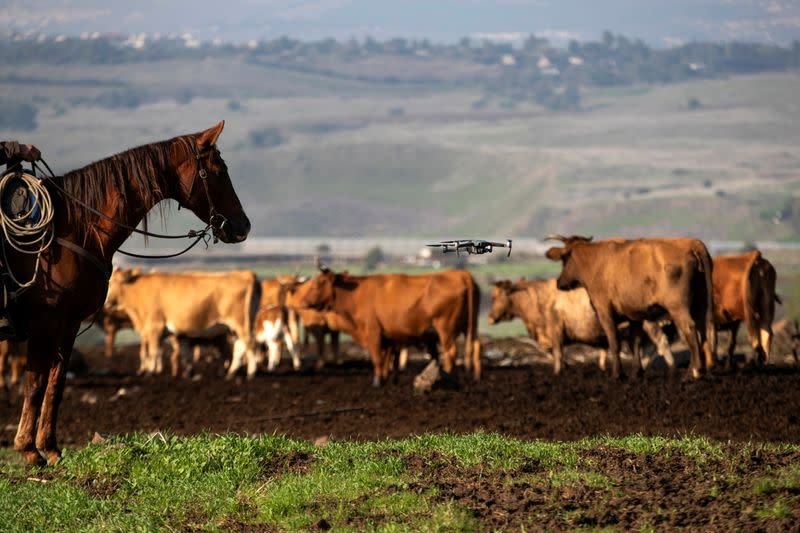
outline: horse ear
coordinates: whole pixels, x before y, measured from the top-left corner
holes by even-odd
[[[214,126],[200,133],[197,137],[197,146],[200,151],[211,147],[216,143],[224,127],[225,122],[223,120]]]

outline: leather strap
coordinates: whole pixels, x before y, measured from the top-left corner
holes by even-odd
[[[76,253],[91,262],[104,276],[106,283],[110,280],[111,272],[101,260],[91,253],[82,247],[70,241],[57,237],[55,238],[56,242],[66,248]]]

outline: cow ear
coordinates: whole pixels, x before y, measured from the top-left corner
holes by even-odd
[[[566,256],[568,252],[566,247],[553,247],[548,249],[544,256],[553,261],[560,261]]]
[[[198,151],[202,151],[211,147],[216,143],[224,127],[224,119],[214,126],[198,134],[196,142]]]

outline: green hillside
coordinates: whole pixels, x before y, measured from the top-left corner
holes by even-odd
[[[251,64],[243,60],[214,58],[114,65],[92,65],[0,67],[0,87],[32,102],[38,111],[34,131],[0,130],[2,138],[17,137],[39,145],[50,162],[63,171],[134,145],[204,128],[223,118],[228,122],[220,144],[258,235],[448,235],[476,233],[534,237],[553,232],[576,232],[596,234],[689,234],[713,239],[796,239],[799,227],[800,76],[795,73],[778,73],[661,85],[582,89],[580,111],[552,112],[525,100],[515,101],[467,84],[422,85],[341,79],[324,74]],[[196,92],[179,97],[188,80]],[[148,99],[135,102],[136,91],[147,91]]]

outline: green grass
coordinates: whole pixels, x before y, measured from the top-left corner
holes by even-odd
[[[282,530],[308,530],[323,520],[336,529],[356,529],[449,531],[485,528],[470,510],[450,497],[441,497],[442,486],[426,483],[426,477],[443,471],[478,479],[499,474],[513,487],[535,484],[554,494],[576,484],[613,495],[623,492],[629,480],[604,473],[596,460],[583,455],[590,450],[623,450],[637,454],[658,454],[684,461],[684,468],[702,469],[704,463],[725,461],[721,445],[696,437],[673,439],[635,435],[623,438],[598,438],[569,443],[519,440],[481,432],[467,435],[430,434],[412,438],[360,443],[333,441],[323,447],[279,436],[244,437],[235,435],[180,437],[159,434],[123,436],[76,450],[67,450],[57,467],[26,470],[14,452],[0,449],[0,531],[12,531],[227,529],[240,525],[257,524]],[[761,521],[793,516],[798,478],[797,464],[757,481],[752,493],[760,503],[754,513]],[[754,445],[743,445],[741,453],[750,453]],[[796,445],[780,448],[797,454]],[[718,488],[714,498],[727,497]],[[411,467],[413,457],[423,466]]]

